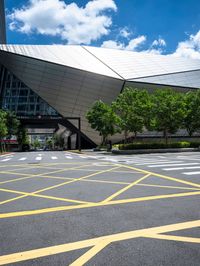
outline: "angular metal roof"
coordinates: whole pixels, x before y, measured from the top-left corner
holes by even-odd
[[[93,47],[87,46],[65,45],[0,45],[0,50],[25,56],[62,65],[87,71],[98,74],[120,79],[133,81],[137,78],[137,81],[144,81],[148,82],[147,76],[150,82],[155,79],[149,77],[160,76],[170,74],[180,73],[189,71],[200,70],[200,60],[195,60],[177,57],[153,54],[141,52],[135,52]]]

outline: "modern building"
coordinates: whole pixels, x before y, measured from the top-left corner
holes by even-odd
[[[95,100],[100,99],[108,103],[112,102],[127,85],[136,88],[145,88],[149,89],[171,87],[178,90],[185,91],[200,88],[200,60],[192,60],[167,56],[116,50],[92,47],[67,45],[63,46],[59,45],[43,46],[19,45],[0,45],[1,80],[1,95],[3,108],[15,111],[19,117],[37,117],[41,118],[48,117],[52,119],[65,117],[69,118],[80,117],[82,125],[81,130],[83,138],[92,143],[98,144],[100,140],[98,133],[92,130],[85,117],[86,113]],[[70,125],[77,127],[76,121],[69,119]]]
[[[100,99],[107,103],[111,103],[123,90],[126,86],[130,86],[134,88],[145,88],[151,90],[157,88],[163,88],[170,87],[177,90],[186,91],[200,88],[200,60],[194,60],[169,56],[133,52],[85,46],[65,45],[9,45],[1,44],[0,49],[0,88],[1,106],[6,109],[14,111],[22,119],[28,119],[30,124],[49,124],[58,122],[68,128],[70,133],[69,136],[78,133],[78,118],[81,118],[81,137],[85,147],[90,147],[100,143],[101,139],[97,132],[92,129],[88,123],[85,116],[88,110],[95,101]],[[120,139],[120,136],[115,136],[115,140]]]

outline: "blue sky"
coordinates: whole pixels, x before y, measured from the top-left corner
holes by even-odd
[[[63,0],[5,0],[6,4],[7,22],[7,31],[8,43],[21,44],[82,44],[105,47],[160,54],[174,54],[174,55],[200,59],[200,5],[198,0],[92,0],[88,1],[84,0],[75,1]]]

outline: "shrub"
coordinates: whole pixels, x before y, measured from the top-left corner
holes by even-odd
[[[138,143],[122,144],[118,145],[120,151],[121,150],[127,150],[144,149],[157,149],[174,148],[197,148],[200,146],[200,142],[192,142],[182,141],[180,142],[176,142],[167,144],[165,143]]]

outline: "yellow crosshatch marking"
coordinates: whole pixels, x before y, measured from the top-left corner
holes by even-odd
[[[91,249],[78,258],[78,259],[71,263],[71,266],[78,266],[83,265],[87,262],[92,258],[104,248],[110,244],[116,242],[142,237],[146,238],[161,239],[165,240],[186,242],[191,243],[200,244],[200,238],[186,237],[179,236],[173,235],[167,235],[164,233],[174,232],[174,231],[187,229],[196,228],[200,226],[200,220],[191,221],[180,223],[161,226],[142,229],[113,234],[85,240],[60,245],[43,248],[15,253],[1,256],[0,259],[0,265],[19,262],[58,254],[90,247]]]
[[[0,182],[0,192],[9,193],[15,195],[15,198],[6,199],[0,203],[2,205],[11,204],[15,209],[15,202],[20,199],[27,201],[32,197],[49,200],[53,202],[57,202],[74,203],[61,206],[49,207],[41,209],[25,210],[14,210],[14,211],[0,214],[0,219],[7,219],[18,218],[24,216],[39,215],[61,211],[65,212],[91,208],[97,208],[113,206],[117,206],[125,204],[133,204],[137,202],[146,202],[154,200],[158,200],[178,198],[196,197],[200,196],[200,184],[144,170],[127,165],[112,163],[98,162],[92,170],[92,164],[78,163],[56,163],[32,165],[16,165],[11,167],[7,170],[3,168],[0,173],[5,179],[8,174],[10,179]],[[171,234],[175,231],[200,227],[200,220],[187,222],[123,232],[98,237],[65,244],[41,248],[0,256],[0,265],[30,260],[86,248],[88,249],[84,254],[71,263],[71,266],[77,266],[84,265],[112,243],[131,239],[142,238],[159,239],[165,241],[177,241],[187,243],[200,244],[200,238]],[[63,197],[59,197],[51,195],[44,195],[43,192],[50,191],[57,188],[62,188],[74,183],[79,185],[84,183],[93,184],[97,187],[104,184],[105,186],[116,185],[116,191],[98,202],[95,202],[90,196],[88,200],[74,199],[67,198],[67,193]],[[60,183],[36,190],[32,192],[21,191],[20,188],[15,190],[15,184],[19,184],[24,181],[30,179],[34,180],[36,177],[42,180],[49,179],[60,181]],[[144,189],[149,188],[155,189],[150,196],[142,196],[127,198],[125,197],[127,192],[134,194],[134,189],[139,187]],[[163,185],[145,182],[149,177],[153,177],[157,180],[162,179],[170,181],[168,185]],[[44,169],[44,173],[36,174],[27,174],[22,171],[34,169],[39,170]],[[134,178],[134,181],[123,181],[123,174]],[[81,177],[73,177],[68,176],[68,170],[73,172],[75,176],[77,171]],[[105,173],[112,173],[112,179],[106,178]],[[156,188],[161,190],[160,196],[156,194]],[[120,182],[115,177],[115,173],[120,175]],[[166,194],[165,189],[170,190],[170,192]],[[84,170],[89,172],[84,174]],[[170,231],[170,235],[166,234]]]
[[[91,164],[83,165],[82,163],[75,166],[70,166],[71,163],[67,163],[70,167],[59,168],[54,171],[47,172],[39,174],[26,174],[19,172],[15,172],[11,170],[7,171],[2,171],[4,174],[23,175],[23,177],[1,182],[0,184],[5,184],[27,179],[38,177],[42,178],[50,178],[66,181],[59,184],[51,186],[32,192],[24,192],[14,189],[0,188],[0,191],[21,195],[19,196],[2,201],[0,204],[4,204],[14,202],[19,199],[31,197],[45,198],[51,200],[67,202],[72,202],[76,205],[52,207],[41,209],[18,211],[7,213],[1,213],[0,218],[8,218],[29,215],[33,215],[59,211],[68,211],[77,209],[106,206],[113,205],[155,200],[162,199],[181,197],[195,196],[200,195],[200,185],[192,182],[186,181],[180,179],[162,175],[137,168],[131,166],[112,163],[107,163],[99,163],[95,166],[109,166],[109,168],[105,170],[95,170],[90,174],[77,178],[62,177],[54,176],[58,173],[61,173],[68,170],[79,171],[82,169],[88,170],[85,168],[91,166]],[[41,193],[52,189],[61,187],[76,182],[92,182],[98,184],[98,183],[113,184],[123,185],[125,187],[120,189],[100,202],[94,202],[91,200],[87,201],[72,199],[64,197],[57,197],[41,194]],[[120,195],[135,186],[152,187],[173,189],[190,190],[192,191],[168,194],[145,196],[134,198],[115,200],[113,199]],[[139,173],[144,175],[139,177],[133,182],[122,182],[88,178],[108,172],[121,172],[121,169],[127,169],[126,174],[130,169],[131,174]],[[149,184],[144,184],[141,182],[151,176],[172,181],[178,183],[190,186],[191,187],[186,187]],[[64,163],[52,163],[48,164],[36,165],[38,169],[46,167],[51,169],[52,165],[64,165]],[[29,169],[34,167],[31,167],[24,168],[24,164],[22,169]],[[48,174],[54,174],[51,176]]]

